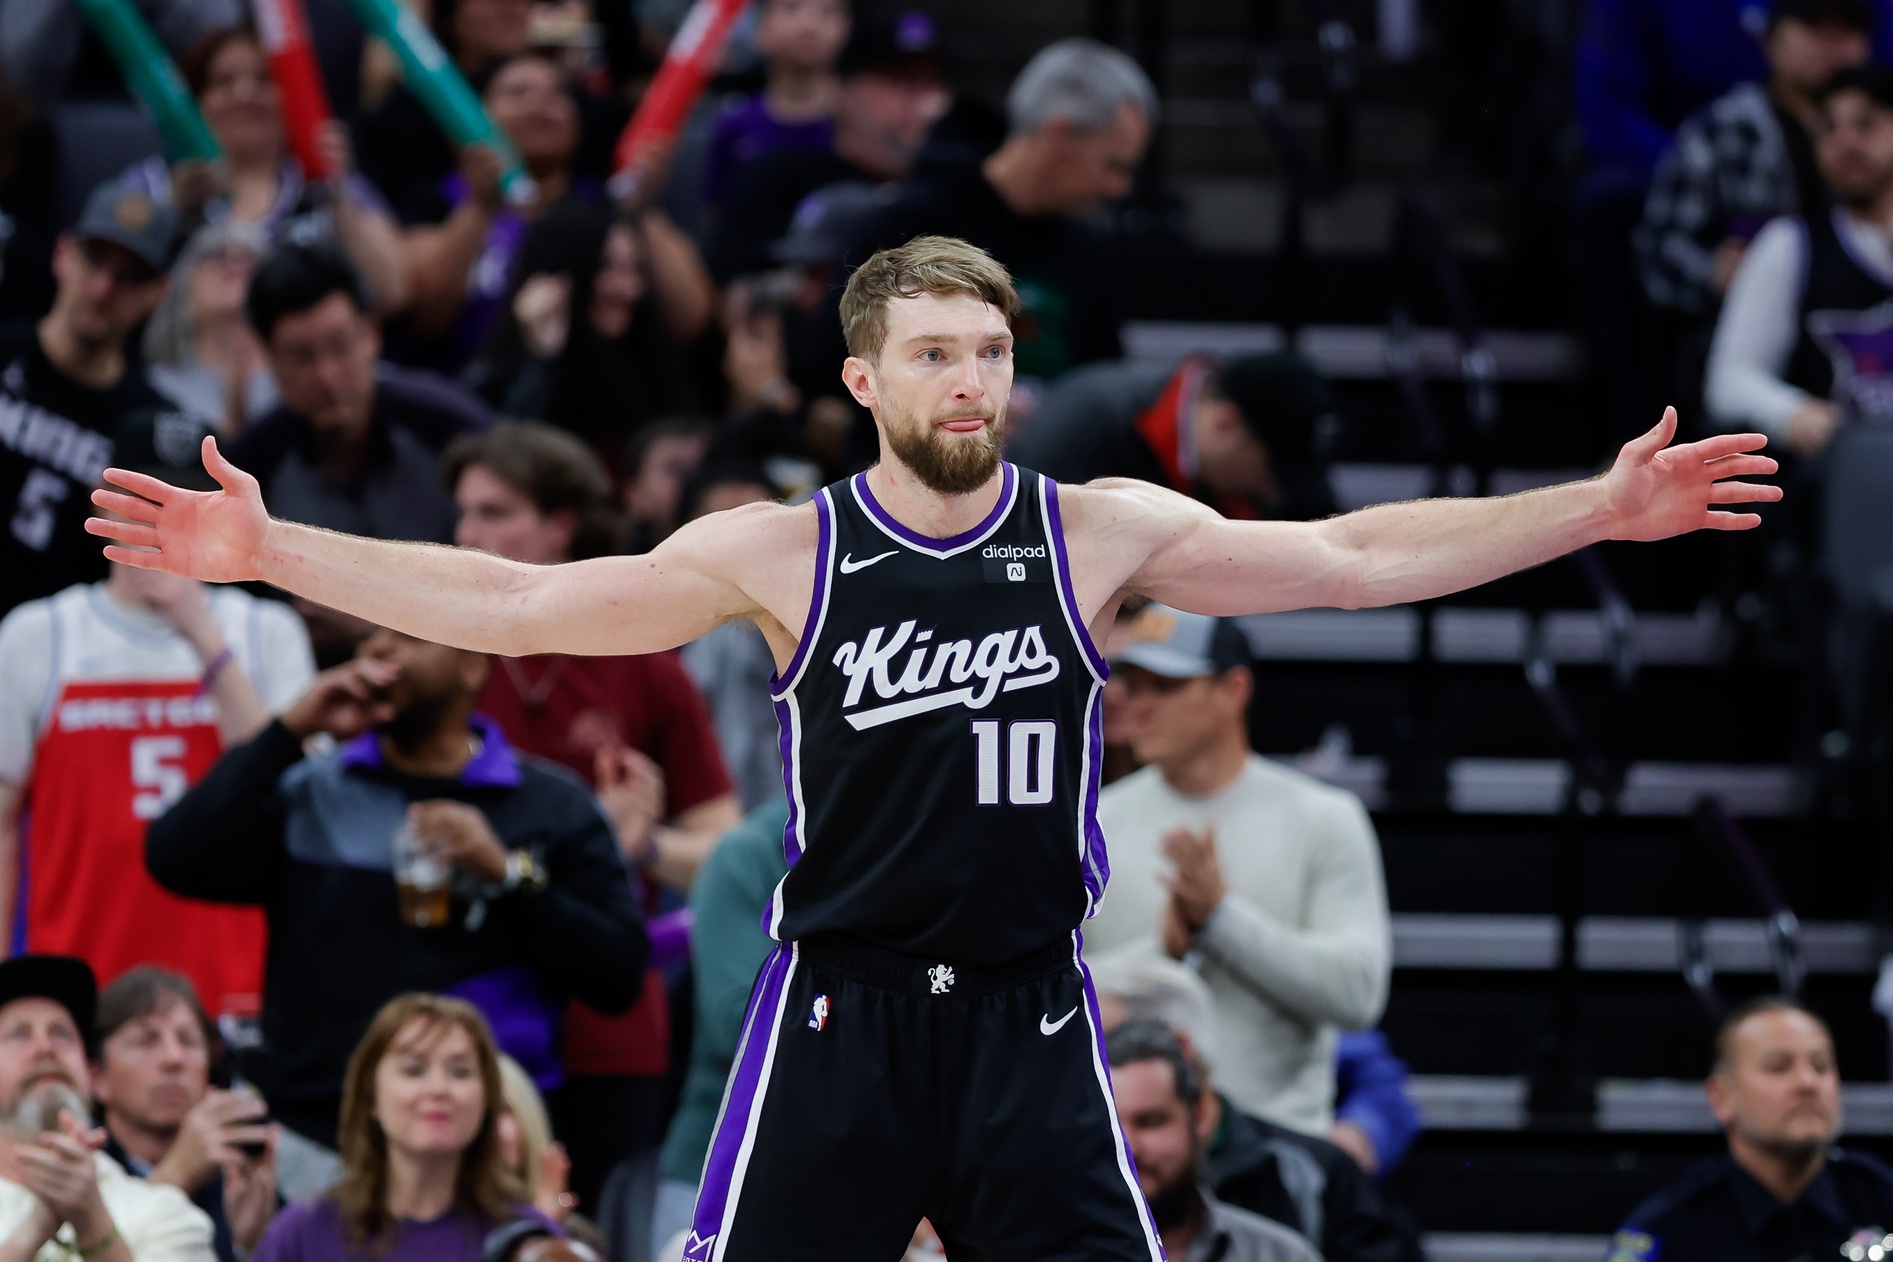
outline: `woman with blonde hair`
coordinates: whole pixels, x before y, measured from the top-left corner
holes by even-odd
[[[488,1231],[524,1216],[545,1221],[529,1204],[523,1184],[501,1155],[500,1119],[505,1108],[499,1056],[485,1020],[474,1007],[457,999],[411,992],[383,1006],[352,1055],[345,1079],[339,1133],[343,1172],[339,1185],[328,1194],[288,1207],[273,1222],[255,1254],[256,1262],[359,1262],[398,1256],[404,1262],[478,1262]]]
[[[527,1198],[546,1217],[562,1223],[577,1202],[568,1189],[570,1162],[563,1145],[554,1138],[548,1112],[541,1096],[527,1071],[509,1056],[502,1054],[499,1061],[503,1102],[499,1125],[499,1143],[502,1160],[520,1180]]]

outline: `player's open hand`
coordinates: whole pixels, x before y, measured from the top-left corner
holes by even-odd
[[[223,489],[210,492],[186,490],[141,473],[111,467],[104,475],[108,485],[93,492],[91,501],[102,513],[86,520],[87,532],[114,541],[103,549],[109,560],[144,569],[160,570],[215,583],[257,580],[264,539],[270,523],[256,479],[223,459],[213,437],[205,437],[202,450],[205,467]]]
[[[1781,487],[1732,479],[1775,473],[1777,461],[1757,453],[1768,441],[1762,434],[1725,434],[1693,443],[1670,446],[1678,425],[1674,408],[1666,408],[1661,422],[1649,432],[1625,445],[1604,480],[1612,539],[1654,541],[1700,529],[1747,530],[1761,524],[1757,513],[1725,511],[1718,506],[1774,502],[1782,497]]]

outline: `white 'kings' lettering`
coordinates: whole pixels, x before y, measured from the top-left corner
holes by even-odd
[[[832,662],[848,679],[843,705],[846,721],[858,731],[914,715],[957,705],[976,710],[985,708],[999,693],[1048,683],[1059,677],[1060,663],[1046,647],[1040,626],[994,632],[978,642],[966,639],[931,644],[932,630],[919,630],[911,619],[889,631],[886,627],[873,628],[857,643],[849,640],[836,651]],[[881,704],[858,710],[870,685]]]

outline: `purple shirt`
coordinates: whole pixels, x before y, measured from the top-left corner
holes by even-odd
[[[717,121],[709,143],[704,170],[703,196],[706,202],[719,204],[730,194],[742,167],[767,154],[787,150],[828,151],[833,145],[833,123],[828,117],[802,122],[781,122],[768,113],[762,93],[728,107]]]
[[[457,1208],[437,1219],[426,1221],[400,1221],[392,1230],[392,1241],[354,1245],[333,1198],[324,1195],[290,1205],[274,1218],[253,1256],[253,1262],[380,1262],[397,1257],[403,1262],[479,1262],[484,1239],[493,1226],[467,1211]],[[519,1208],[514,1215],[552,1224],[528,1206]]]

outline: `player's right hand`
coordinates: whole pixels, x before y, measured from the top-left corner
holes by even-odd
[[[107,485],[91,493],[94,506],[113,516],[93,516],[86,521],[87,532],[114,541],[103,549],[107,559],[138,568],[160,570],[211,582],[239,582],[260,579],[261,555],[270,523],[256,478],[224,460],[213,437],[206,436],[202,448],[204,466],[222,488],[212,492],[189,491],[145,474],[111,467],[105,474]]]

